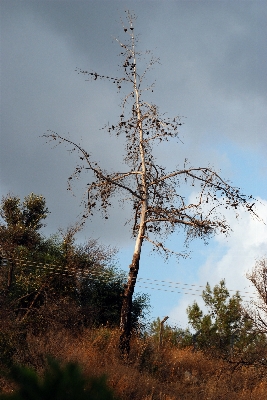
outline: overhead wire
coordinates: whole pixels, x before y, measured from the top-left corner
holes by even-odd
[[[142,288],[150,289],[155,290],[163,291],[173,293],[183,294],[187,295],[198,296],[202,296],[202,293],[196,293],[192,291],[194,290],[192,289],[179,288],[176,288],[180,290],[176,290],[164,289],[158,287],[146,286],[142,286]],[[245,301],[251,301],[249,300],[244,300],[245,299],[254,299],[254,297],[252,296],[244,295],[246,296],[238,294],[240,295],[240,297]],[[186,292],[183,290],[192,290],[191,292]],[[168,286],[171,288],[172,288],[172,286]],[[164,286],[166,285],[161,285]]]
[[[117,269],[105,271],[103,266],[94,267],[91,269],[84,269],[80,267],[70,267],[58,264],[50,263],[44,263],[21,258],[13,260],[18,263],[20,267],[28,267],[33,266],[41,271],[42,270],[48,270],[51,274],[64,276],[75,275],[79,278],[85,277],[108,282],[113,279],[117,280],[120,279],[124,280],[125,274],[122,272],[115,271]],[[173,281],[161,280],[142,277],[138,277],[136,281],[136,285],[148,289],[195,296],[201,296],[206,286],[202,285]],[[254,299],[251,292],[247,291],[241,291],[232,289],[228,289],[228,292],[238,292],[241,298],[245,298]]]

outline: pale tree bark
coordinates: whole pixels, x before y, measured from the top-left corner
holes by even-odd
[[[153,85],[145,86],[146,73],[158,60],[151,57],[146,69],[142,74],[137,68],[141,53],[136,51],[136,38],[133,24],[134,16],[127,12],[127,26],[123,25],[123,29],[129,39],[126,44],[116,39],[121,48],[123,77],[117,78],[101,75],[94,71],[76,70],[81,74],[87,76],[92,80],[105,79],[116,85],[120,92],[123,85],[130,86],[130,90],[122,102],[122,112],[119,123],[105,126],[109,134],[125,135],[125,151],[124,162],[127,168],[124,172],[107,172],[97,163],[91,159],[91,155],[79,144],[52,131],[48,131],[44,136],[50,140],[70,145],[70,151],[77,150],[80,154],[80,161],[73,174],[68,180],[70,191],[72,179],[80,176],[83,171],[90,171],[95,179],[86,188],[84,219],[99,211],[107,218],[112,196],[118,195],[132,204],[132,235],[135,241],[135,245],[123,296],[120,326],[121,332],[120,347],[122,354],[128,354],[130,349],[132,301],[140,265],[141,251],[145,241],[151,243],[157,251],[166,257],[170,254],[183,255],[166,247],[164,242],[167,237],[182,229],[187,241],[195,237],[206,239],[217,233],[227,233],[232,229],[220,209],[231,208],[238,218],[238,210],[241,206],[257,218],[257,214],[253,210],[252,196],[244,196],[239,189],[231,185],[210,167],[192,167],[186,159],[182,168],[176,167],[171,172],[157,162],[153,151],[155,146],[164,142],[170,142],[173,146],[179,139],[179,129],[182,124],[181,117],[167,118],[159,113],[158,107],[143,100],[144,93],[149,90],[153,91]],[[188,202],[183,195],[182,184],[194,186],[197,195],[194,201]],[[151,53],[146,51],[145,56]]]
[[[121,332],[120,341],[120,348],[122,353],[129,354],[130,349],[129,342],[131,334],[131,323],[132,301],[139,268],[142,246],[146,232],[146,216],[148,204],[148,198],[146,166],[145,152],[143,138],[142,118],[139,101],[139,92],[137,86],[137,77],[136,64],[134,36],[132,34],[132,44],[134,65],[133,70],[134,71],[133,80],[138,127],[139,135],[139,146],[141,165],[142,197],[143,196],[139,226],[138,232],[136,240],[132,262],[129,268],[128,280],[124,290],[121,314],[120,328]]]
[[[129,267],[128,280],[124,290],[121,312],[120,328],[121,332],[120,341],[120,349],[123,354],[129,354],[130,349],[131,325],[132,302],[134,291],[135,285],[137,280],[137,276],[139,271],[139,266],[142,246],[145,234],[146,227],[145,220],[146,205],[145,204],[142,211],[143,217],[140,222],[140,226],[138,234],[136,241],[132,262]]]

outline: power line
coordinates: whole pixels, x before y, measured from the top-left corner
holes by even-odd
[[[139,284],[145,288],[155,290],[157,290],[169,292],[183,294],[196,296],[200,296],[203,294],[198,292],[203,292],[203,290],[194,289],[181,287],[177,286],[161,284],[155,284],[161,287],[143,286],[142,282],[138,282],[137,285]],[[248,296],[247,294],[252,294],[249,292],[244,292],[242,293],[246,293],[246,295],[240,295],[240,297],[254,299],[254,297],[252,296]],[[153,283],[147,282],[143,284],[147,285],[153,285]],[[148,281],[149,279],[150,278],[145,279]],[[168,282],[166,281],[160,281],[163,282]],[[161,288],[163,287],[167,287],[165,288]],[[170,290],[173,289],[175,290]]]
[[[144,280],[158,282],[168,283],[178,285],[190,286],[194,287],[205,288],[207,287],[203,285],[193,284],[192,284],[181,282],[172,281],[160,280],[155,279],[147,278],[138,277],[138,281],[140,280]],[[227,289],[227,291],[232,292],[240,292],[239,290],[229,289]],[[251,292],[243,291],[242,292],[242,293],[251,294]],[[203,289],[194,289],[197,291],[203,291]],[[187,289],[190,290],[192,289]],[[184,289],[186,289],[185,287]]]
[[[105,271],[103,266],[94,267],[91,269],[84,269],[78,266],[74,267],[63,266],[59,264],[47,263],[42,263],[22,258],[12,260],[17,262],[20,267],[29,267],[33,266],[41,271],[46,269],[50,274],[64,276],[75,275],[78,279],[84,277],[101,280],[103,282],[109,282],[114,279],[116,280],[123,279],[125,274],[123,272],[119,273],[115,270],[111,270]],[[137,284],[147,289],[157,290],[188,295],[201,296],[202,293],[206,286],[181,282],[170,281],[139,277],[136,282]],[[254,299],[250,292],[246,291],[239,292],[240,297]],[[236,290],[228,289],[228,292],[237,292]],[[4,260],[8,262],[10,260],[6,259]],[[150,286],[143,286],[148,285]]]

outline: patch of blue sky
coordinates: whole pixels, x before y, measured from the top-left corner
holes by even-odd
[[[231,170],[229,178],[234,186],[240,187],[241,191],[242,192],[247,195],[251,195],[254,197],[260,197],[263,199],[267,199],[267,183],[266,185],[267,167],[266,156],[263,151],[259,151],[255,152],[255,148],[246,146],[242,147],[234,142],[229,140],[219,141],[217,148],[222,154],[225,153],[230,165]]]

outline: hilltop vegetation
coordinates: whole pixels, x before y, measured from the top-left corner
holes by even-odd
[[[212,289],[208,284],[202,295],[207,307],[206,315],[195,302],[188,309],[188,321],[194,332],[165,324],[162,333],[162,345],[159,346],[160,319],[150,323],[146,318],[150,302],[145,294],[136,296],[133,302],[131,352],[127,359],[122,358],[118,346],[120,333],[119,328],[121,303],[125,276],[114,265],[115,249],[105,248],[93,239],[85,244],[76,244],[75,237],[78,226],[48,238],[41,235],[40,231],[48,211],[43,197],[31,193],[22,203],[18,197],[11,195],[4,197],[1,204],[0,252],[0,367],[1,371],[0,386],[3,399],[42,399],[51,398],[51,386],[56,394],[55,399],[74,399],[73,388],[77,383],[85,389],[76,393],[76,400],[79,393],[82,399],[191,399],[265,399],[267,387],[267,346],[263,315],[260,330],[253,313],[243,309],[242,300],[238,293],[231,296],[223,280]],[[262,275],[266,271],[262,262]]]

